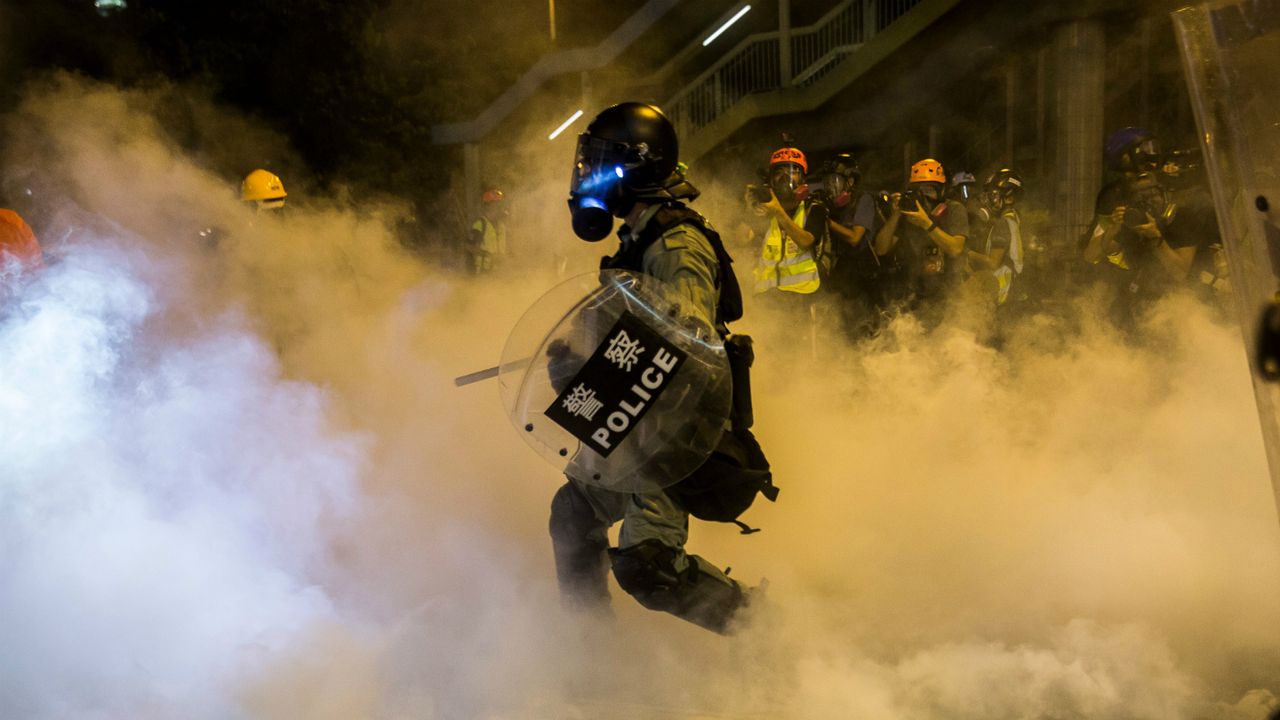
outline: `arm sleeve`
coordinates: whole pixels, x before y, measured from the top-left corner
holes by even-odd
[[[946,211],[937,224],[947,233],[954,236],[968,237],[970,233],[967,210],[960,203],[953,201],[948,201]]]
[[[853,225],[863,227],[869,232],[874,231],[876,216],[873,198],[868,193],[864,193],[858,198],[853,218]]]
[[[644,272],[669,284],[675,291],[679,302],[699,315],[709,324],[714,324],[717,314],[718,288],[717,281],[719,270],[718,262],[709,242],[698,230],[682,225],[668,232],[646,250],[643,262]]]

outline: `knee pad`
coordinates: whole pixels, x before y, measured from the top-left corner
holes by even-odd
[[[662,544],[656,540],[647,540],[635,546],[610,551],[613,573],[620,587],[650,609],[668,610],[675,598],[675,592],[682,582],[681,574],[676,570],[674,563],[677,551]]]
[[[674,563],[678,552],[653,539],[624,550],[610,550],[615,577],[620,587],[648,609],[670,613],[714,632],[723,634],[729,632],[732,617],[744,603],[745,597],[741,587],[734,581],[705,572],[699,567],[704,561],[694,556],[689,556],[689,566],[682,572],[677,572]]]

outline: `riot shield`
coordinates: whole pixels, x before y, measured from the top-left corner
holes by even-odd
[[[717,445],[730,413],[731,375],[722,340],[706,321],[682,305],[669,286],[649,276],[611,270],[575,277],[552,289],[528,310],[513,329],[504,348],[498,376],[501,396],[509,418],[525,441],[562,473],[586,483],[618,492],[650,492],[675,484],[696,469]]]
[[[1210,184],[1227,259],[1236,312],[1251,359],[1257,356],[1257,332],[1262,311],[1280,292],[1280,119],[1280,0],[1233,0],[1183,9],[1172,14],[1197,122],[1206,173]],[[1255,366],[1253,381],[1276,500],[1280,505],[1280,385],[1265,382]]]

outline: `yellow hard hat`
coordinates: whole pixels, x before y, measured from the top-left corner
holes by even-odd
[[[936,160],[932,159],[924,159],[914,164],[911,168],[909,182],[913,183],[918,182],[934,182],[941,183],[945,185],[947,180],[945,174],[942,164]]]
[[[257,201],[264,204],[278,202],[281,206],[287,194],[279,177],[265,169],[256,169],[245,177],[241,185],[241,200],[246,201]]]

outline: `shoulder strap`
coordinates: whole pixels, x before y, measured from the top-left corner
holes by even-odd
[[[671,228],[686,222],[695,225],[708,240],[717,258],[720,272],[719,321],[725,323],[737,321],[743,316],[743,300],[740,287],[732,266],[733,261],[727,252],[719,235],[704,217],[695,211],[680,204],[672,204],[664,206],[645,229],[645,235],[652,233],[652,237],[643,242],[645,247]]]

